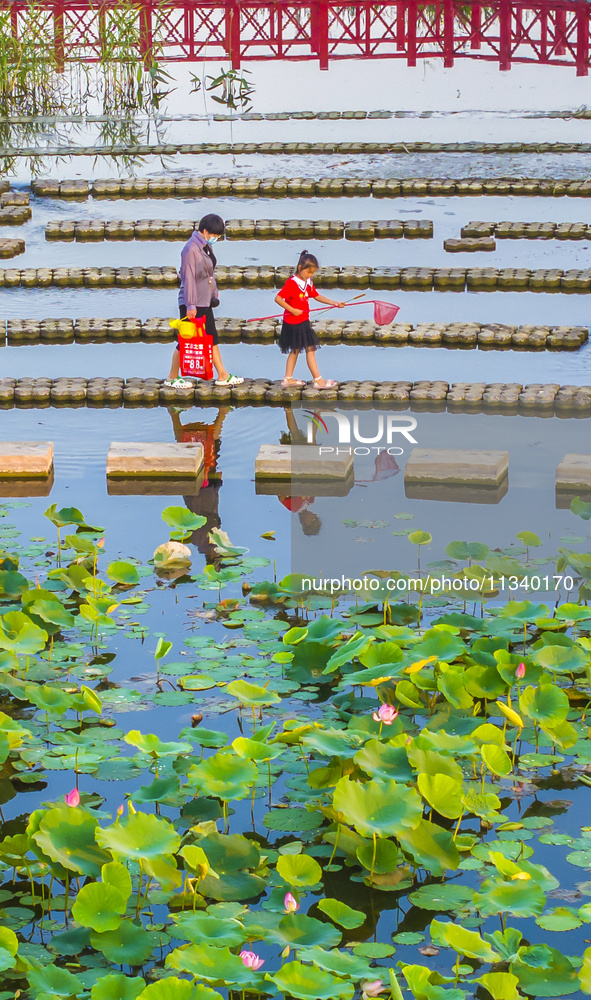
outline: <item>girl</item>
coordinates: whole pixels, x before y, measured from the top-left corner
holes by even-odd
[[[319,339],[309,323],[309,297],[315,298],[319,302],[331,306],[343,307],[344,303],[335,301],[319,294],[313,284],[312,279],[319,266],[317,258],[305,250],[300,255],[295,275],[289,278],[275,298],[275,302],[285,310],[279,342],[279,347],[283,353],[288,355],[282,387],[305,386],[305,381],[292,378],[298,355],[305,349],[307,363],[313,378],[313,386],[318,389],[332,389],[337,383],[333,380],[325,380],[320,376],[315,357],[315,353],[319,346]]]

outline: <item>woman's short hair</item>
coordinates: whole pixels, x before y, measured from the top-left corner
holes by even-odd
[[[225,228],[224,220],[217,214],[208,214],[201,219],[198,228],[199,232],[206,231],[214,235],[223,235]]]

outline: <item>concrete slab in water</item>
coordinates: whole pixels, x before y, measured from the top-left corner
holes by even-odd
[[[557,490],[567,488],[591,488],[591,455],[570,453],[565,455],[556,470],[556,486]]]
[[[255,462],[255,478],[264,477],[274,479],[295,479],[302,480],[331,478],[346,479],[353,469],[353,455],[349,454],[350,448],[332,448],[315,445],[296,445],[262,444]]]
[[[484,485],[497,485],[508,472],[509,454],[505,451],[478,450],[432,449],[414,448],[410,454],[405,466],[405,481],[449,483],[465,484],[474,483]]]
[[[0,441],[0,478],[6,478],[47,477],[53,466],[53,442],[21,441],[14,442]]]
[[[405,496],[409,499],[419,499],[458,503],[467,503],[491,505],[499,504],[508,491],[508,476],[504,476],[502,480],[496,485],[490,485],[474,483],[470,484],[438,483],[405,480]]]
[[[116,477],[193,478],[197,476],[203,465],[203,445],[198,442],[179,443],[157,442],[142,442],[136,443],[112,442],[108,453],[106,470],[108,477]]]

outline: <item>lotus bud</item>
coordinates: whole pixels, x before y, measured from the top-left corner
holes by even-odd
[[[516,669],[516,676],[519,681],[524,678],[526,671],[525,663],[521,662]]]
[[[290,947],[288,944],[281,953],[281,958],[284,959],[289,957],[290,953]]]
[[[289,892],[287,892],[284,898],[284,907],[286,912],[289,913],[296,912],[299,908],[299,904],[295,897]]]
[[[405,744],[407,746],[411,745],[412,741],[412,737],[408,736]]]
[[[264,964],[264,960],[259,957],[256,953],[246,950],[240,951],[240,957],[245,967],[252,969],[253,971],[257,971]]]
[[[118,807],[117,812],[117,816],[118,818],[122,816],[124,811],[124,807],[122,804]]]
[[[373,713],[373,720],[385,725],[391,725],[398,716],[399,712],[397,708],[389,704],[381,704],[377,713]]]
[[[383,992],[385,988],[382,980],[379,979],[374,981],[366,981],[361,984],[362,994],[362,1000],[370,1000],[370,998],[375,998],[379,996],[379,994]]]
[[[80,795],[78,789],[74,788],[73,790],[66,794],[65,794],[64,798],[66,805],[75,808],[80,804]]]

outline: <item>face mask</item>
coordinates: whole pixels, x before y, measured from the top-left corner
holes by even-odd
[[[219,240],[219,236],[217,235],[212,235],[208,238],[207,242],[211,245],[214,244]]]

